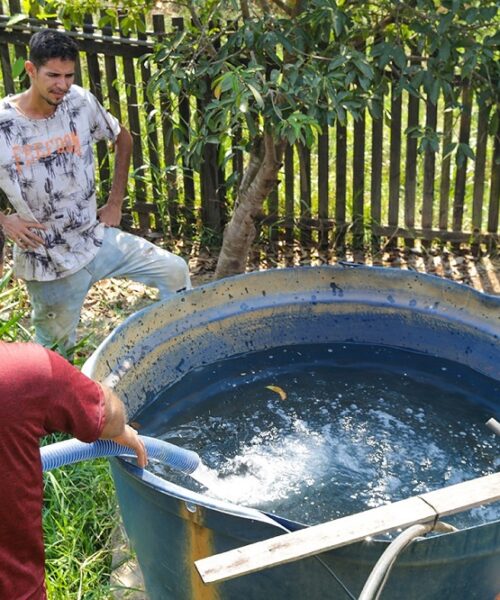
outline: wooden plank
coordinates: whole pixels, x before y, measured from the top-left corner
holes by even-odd
[[[495,473],[373,509],[255,543],[194,562],[205,584],[221,581],[311,556],[383,533],[415,524],[430,522],[442,517],[496,501],[500,499],[500,473]]]
[[[270,193],[267,199],[267,206],[268,216],[275,216],[274,222],[269,229],[269,240],[271,247],[274,252],[276,249],[276,245],[279,240],[279,229],[278,224],[280,224],[279,207],[279,200],[278,189],[277,184]]]
[[[123,67],[125,83],[126,102],[127,106],[129,130],[133,139],[132,162],[133,168],[135,175],[134,179],[135,187],[135,201],[138,203],[147,201],[146,188],[144,178],[143,168],[144,164],[142,146],[142,140],[135,72],[135,67],[133,59],[128,57],[123,57]],[[149,230],[150,226],[150,221],[148,215],[143,212],[138,212],[139,228],[144,231]]]
[[[432,228],[432,214],[434,202],[435,166],[436,158],[436,154],[434,150],[427,148],[424,154],[424,168],[423,191],[422,218],[422,228]],[[426,103],[426,120],[425,125],[427,130],[435,131],[437,127],[437,106],[428,99]]]
[[[443,144],[441,162],[441,172],[439,198],[439,229],[448,230],[448,218],[450,190],[451,179],[450,175],[451,163],[451,157],[448,149],[452,141],[453,119],[453,111],[451,107],[445,105],[443,128]]]
[[[12,68],[10,60],[9,46],[4,41],[2,35],[2,43],[0,43],[0,64],[1,68],[3,85],[4,89],[4,95],[14,94],[15,90],[14,81],[12,75]],[[3,3],[4,2],[0,2],[0,15],[4,15]]]
[[[320,220],[328,218],[329,214],[329,129],[326,124],[318,138],[318,215]],[[320,249],[325,250],[328,246],[328,228],[320,227],[318,235],[318,244]]]
[[[200,167],[201,220],[203,227],[219,235],[223,232],[223,223],[219,191],[224,182],[220,178],[221,173],[218,164],[219,143],[205,143],[202,152],[203,156]],[[205,77],[205,98],[197,98],[197,109],[199,114],[204,114],[206,105],[211,102],[211,93],[212,85],[209,78]]]
[[[107,94],[109,105],[110,113],[118,119],[121,124],[122,120],[120,98],[118,90],[118,74],[116,60],[115,56],[111,55],[105,54],[104,59],[105,74],[106,80]],[[113,31],[110,25],[106,25],[102,30],[104,35],[112,36]]]
[[[146,136],[152,192],[153,200],[158,203],[162,197],[162,177],[160,173],[159,152],[157,121],[155,108],[150,99],[148,93],[148,84],[151,79],[151,70],[149,61],[145,60],[140,60],[140,69],[142,85],[143,107],[146,123]],[[139,32],[137,36],[139,40],[147,41],[147,34]],[[146,30],[146,25],[144,20],[144,16],[141,17]],[[157,229],[161,228],[161,223],[157,223]]]
[[[456,170],[455,189],[453,209],[452,227],[454,231],[462,230],[464,210],[466,185],[467,167],[467,157],[464,157],[462,164],[458,165]],[[462,99],[462,109],[460,122],[459,143],[464,144],[469,144],[471,123],[472,99],[472,89],[467,85],[463,90]]]
[[[161,128],[163,148],[163,157],[166,175],[165,174],[167,190],[166,211],[169,218],[170,233],[174,238],[178,236],[180,232],[179,213],[179,200],[176,169],[176,160],[173,133],[172,119],[171,115],[173,108],[168,94],[164,93],[160,93],[159,98],[161,113]],[[155,14],[153,17],[153,28],[160,42],[164,41],[164,37],[166,33],[164,15]],[[186,234],[189,238],[193,233],[191,221],[190,221],[186,230]]]
[[[498,232],[499,222],[500,196],[500,128],[499,126],[494,137],[494,145],[491,170],[491,177],[490,192],[488,216],[487,231],[493,233]],[[495,254],[497,249],[498,235],[497,237],[497,241],[489,245],[489,250]],[[500,109],[497,109],[498,121],[500,121]]]
[[[195,211],[195,188],[193,170],[187,163],[185,157],[182,155],[183,175],[184,209],[188,222],[194,223],[196,218]],[[186,145],[189,145],[189,128],[191,117],[191,113],[189,97],[182,89],[179,95],[179,102],[178,106],[179,114],[179,122],[185,133]],[[184,29],[184,21],[182,17],[176,17],[172,19],[172,24],[175,29],[180,32]]]
[[[419,239],[427,241],[460,242],[468,242],[475,235],[470,231],[463,231],[459,232],[417,228],[407,229],[400,227],[396,229],[392,227],[373,224],[372,228],[374,235],[386,237],[398,237],[408,239]],[[319,230],[322,228],[331,228],[337,225],[337,221],[330,218],[326,219],[312,218],[301,220],[302,227],[314,230]],[[267,215],[261,215],[256,219],[263,225],[274,225],[279,220],[285,228],[293,228],[296,224],[296,220],[292,218],[287,218],[283,219]],[[495,242],[500,240],[500,234],[496,232],[482,232],[476,236],[479,243],[488,242]]]
[[[391,237],[393,236],[414,239],[421,239],[425,241],[462,242],[466,243],[470,241],[473,236],[473,232],[469,231],[447,231],[429,228],[429,229],[418,228],[410,229],[399,228],[396,230],[387,226],[378,226],[374,225],[373,230],[376,234]],[[478,240],[498,240],[500,235],[496,232],[483,232],[478,235]]]
[[[364,198],[365,176],[365,115],[363,111],[359,118],[354,123],[354,129],[353,168],[353,196],[352,200],[353,212],[352,218],[353,222],[353,248],[359,250],[363,249],[364,243]]]
[[[147,42],[142,45],[136,40],[121,37],[110,40],[105,38],[79,32],[75,30],[67,31],[77,41],[81,51],[86,52],[135,59],[139,58],[146,54],[150,53],[153,47],[153,42]],[[36,32],[46,28],[41,22],[31,19],[39,25],[15,25],[7,29],[5,23],[0,23],[0,28],[2,40],[9,44],[17,47],[17,56],[27,48],[31,36]]]
[[[382,207],[381,209],[382,187],[383,143],[383,116],[379,119],[373,119],[372,124],[371,172],[371,190],[370,194],[371,212],[371,224],[382,225]],[[372,246],[375,253],[380,247],[380,240],[378,236],[373,235],[373,228],[372,230]]]
[[[300,222],[311,217],[311,154],[309,148],[298,142],[297,147],[299,156],[300,178]],[[300,225],[300,239],[302,244],[307,248],[311,246],[312,239],[311,230]]]
[[[405,227],[410,228],[415,227],[416,198],[417,178],[417,163],[418,155],[417,151],[418,139],[407,134],[406,145],[405,183],[404,186],[404,221]],[[408,101],[408,116],[407,125],[408,129],[417,127],[419,123],[419,108],[420,104],[418,96],[410,95]]]
[[[108,151],[106,142],[101,140],[96,144],[97,148],[97,156],[98,162],[99,178],[101,189],[101,201],[106,202],[111,185],[111,178]],[[95,53],[87,53],[86,58],[90,86],[90,90],[100,103],[103,104],[103,98],[101,76],[98,57]],[[95,30],[93,24],[93,20],[91,15],[85,15],[83,29],[85,33],[93,34]]]
[[[19,40],[19,42],[14,45],[14,52],[16,60],[18,59],[27,60],[28,56],[28,47],[31,34],[29,34],[25,40]],[[8,0],[10,15],[15,15],[23,12],[21,6],[20,0]],[[30,81],[28,76],[24,71],[19,80],[20,89],[27,89],[30,85]],[[2,35],[2,38],[6,41],[10,43],[9,36]]]
[[[294,158],[294,147],[287,143],[284,155],[285,179],[285,242],[290,248],[293,244],[294,240]]]
[[[335,231],[335,246],[338,250],[343,251],[345,244],[345,240],[346,228],[345,224],[346,220],[347,178],[347,130],[345,125],[337,121],[336,136],[335,185],[336,190],[335,199],[335,219],[337,223]]]
[[[402,101],[401,96],[397,91],[397,85],[395,81],[391,88],[391,114],[390,137],[390,156],[389,179],[389,205],[388,222],[389,226],[397,227],[399,223],[400,176],[401,166],[401,136],[402,114]],[[390,245],[394,246],[398,243],[395,238]]]
[[[478,116],[477,129],[477,137],[474,170],[473,202],[472,211],[472,225],[474,233],[480,233],[482,226],[483,203],[485,183],[486,156],[488,136],[488,129],[489,107],[480,107]],[[475,251],[478,251],[477,244],[472,244],[476,246]]]
[[[380,118],[372,117],[371,130],[371,155],[370,159],[371,163],[370,198],[370,224],[382,225],[382,177],[384,149],[383,145],[384,139],[383,131],[384,129],[384,106],[385,102],[383,90],[381,88],[379,101],[380,111]],[[379,237],[373,234],[373,229],[371,232],[371,249],[373,254],[377,254],[381,246],[381,241]],[[381,33],[377,33],[373,41],[373,46],[376,46],[384,42],[384,37]]]

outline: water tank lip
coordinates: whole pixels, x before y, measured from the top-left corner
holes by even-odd
[[[194,298],[218,288],[230,287],[242,281],[266,281],[275,277],[286,278],[291,275],[298,278],[301,273],[314,273],[334,275],[350,270],[382,277],[386,281],[394,281],[408,279],[430,284],[435,288],[441,305],[450,291],[459,292],[461,296],[473,298],[489,310],[500,310],[500,296],[486,294],[466,285],[431,274],[393,268],[376,266],[371,266],[355,263],[342,263],[334,265],[308,266],[279,268],[249,272],[210,282],[148,306],[130,316],[108,335],[84,364],[82,371],[92,378],[99,360],[105,348],[120,340],[122,333],[134,323],[139,323],[144,316],[156,310],[160,307],[179,302],[179,298],[183,299]],[[421,309],[415,308],[397,303],[394,308],[402,308],[419,312],[426,312]],[[441,308],[433,314],[442,314],[451,319],[451,314]],[[348,303],[352,298],[343,299],[336,296],[336,301]],[[462,307],[453,310],[459,316]],[[211,307],[204,307],[204,312],[211,312]],[[497,329],[500,337],[500,321]],[[464,309],[469,304],[469,300],[464,305]],[[404,294],[409,295],[407,289]]]
[[[157,476],[146,469],[141,469],[132,463],[125,459],[120,457],[114,457],[109,459],[118,464],[119,467],[123,468],[135,479],[158,492],[168,495],[182,501],[191,503],[206,508],[234,516],[264,522],[282,530],[287,531],[285,527],[265,513],[257,509],[210,497],[205,495],[188,489]]]

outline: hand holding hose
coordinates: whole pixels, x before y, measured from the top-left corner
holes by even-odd
[[[116,443],[130,448],[137,454],[137,463],[140,468],[144,468],[147,463],[147,452],[144,443],[137,433],[138,432],[128,425],[125,426],[123,433],[110,439]]]

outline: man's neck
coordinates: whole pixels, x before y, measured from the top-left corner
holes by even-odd
[[[33,89],[29,88],[27,91],[23,92],[14,98],[12,102],[17,110],[24,116],[31,119],[45,119],[50,117],[55,113],[57,106],[49,104],[46,100],[36,95]]]

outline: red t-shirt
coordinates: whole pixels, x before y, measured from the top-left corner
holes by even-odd
[[[57,354],[34,344],[0,342],[0,600],[42,600],[46,598],[44,582],[44,550],[42,528],[43,481],[39,448],[40,438],[55,431],[66,432],[85,442],[95,441],[100,435],[104,426],[105,415],[104,398],[100,387]]]

